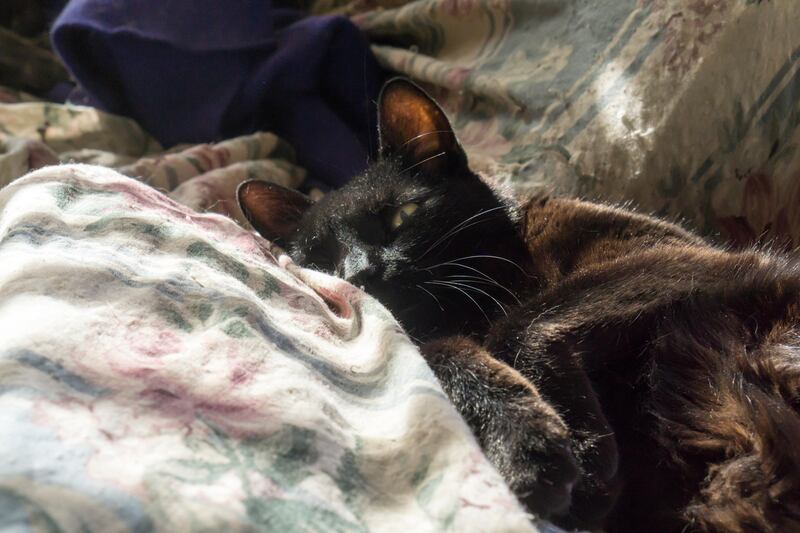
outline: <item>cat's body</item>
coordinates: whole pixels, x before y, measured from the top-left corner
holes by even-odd
[[[531,380],[564,418],[580,448],[580,430],[592,438],[610,425],[618,448],[619,472],[613,477],[596,476],[595,480],[622,491],[607,522],[609,529],[655,530],[710,529],[717,531],[800,530],[800,415],[800,338],[800,277],[797,266],[782,257],[755,251],[732,252],[718,249],[676,226],[619,209],[568,200],[532,201],[527,210],[523,232],[532,256],[551,260],[532,263],[532,272],[541,285],[511,318],[498,321],[484,342],[489,352]],[[576,398],[574,384],[585,377],[592,387],[586,398]],[[578,459],[608,465],[609,449],[596,455]],[[581,506],[597,500],[596,489],[589,488],[589,501],[572,509],[580,520]],[[591,418],[595,398],[606,421]]]
[[[262,183],[248,183],[239,191],[243,208],[256,228],[271,239],[282,239],[297,262],[339,274],[379,298],[421,344],[422,352],[490,459],[520,497],[532,509],[564,525],[638,531],[710,530],[715,531],[800,530],[800,270],[786,258],[757,251],[735,252],[719,249],[677,226],[621,209],[571,200],[535,199],[515,210],[472,173],[442,111],[418,89],[402,80],[389,83],[380,101],[383,161],[315,205],[296,194]]]

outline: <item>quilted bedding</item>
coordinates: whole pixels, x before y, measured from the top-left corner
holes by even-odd
[[[263,240],[220,215],[194,213],[148,186],[98,166],[68,165],[37,170],[0,191],[0,531],[435,531],[531,531],[535,528],[484,456],[418,353],[390,315],[376,301],[341,280],[296,267]]]

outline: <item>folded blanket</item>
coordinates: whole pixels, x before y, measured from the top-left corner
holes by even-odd
[[[362,33],[348,20],[341,17],[303,17],[301,12],[274,8],[270,1],[232,0],[173,0],[169,2],[86,0],[71,0],[54,24],[52,32],[53,45],[86,94],[85,100],[71,95],[70,101],[95,105],[109,112],[132,117],[163,144],[210,142],[263,129],[275,132],[297,148],[300,163],[317,179],[338,186],[365,167],[374,126],[374,112],[370,107],[380,88],[381,72]]]
[[[238,208],[234,197],[237,185],[247,179],[260,179],[295,188],[305,179],[306,171],[294,164],[294,150],[284,141],[270,133],[260,132],[227,140],[213,145],[180,145],[166,151],[132,120],[85,106],[63,105],[43,102],[12,92],[5,92],[6,103],[0,103],[0,187],[31,171],[49,164],[78,162],[96,164],[116,168],[126,175],[136,178],[170,195],[174,199],[195,210],[216,212],[230,216],[244,225],[248,225]]]
[[[0,442],[0,529],[46,531],[529,531],[533,528],[444,395],[420,355],[387,311],[371,298],[341,280],[295,267],[285,256],[276,257],[269,244],[222,216],[196,214],[149,187],[106,168],[82,165],[43,168],[0,190]]]

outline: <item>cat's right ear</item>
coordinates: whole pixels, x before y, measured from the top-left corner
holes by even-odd
[[[242,182],[237,189],[237,196],[240,208],[247,219],[262,237],[282,245],[296,231],[299,221],[313,202],[310,198],[299,192],[276,184],[257,180]]]
[[[467,158],[455,135],[453,129],[444,112],[435,101],[418,86],[406,78],[393,78],[385,83],[378,100],[380,150],[383,156],[401,156],[408,169],[418,167],[431,173],[459,175],[468,171]]]

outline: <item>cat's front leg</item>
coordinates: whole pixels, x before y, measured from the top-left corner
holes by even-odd
[[[578,478],[579,470],[571,449],[568,429],[554,409],[541,397],[536,388],[514,369],[492,357],[482,346],[465,337],[449,337],[424,344],[421,350],[445,391],[474,433],[484,452],[523,503],[533,512],[543,517],[561,513],[570,506],[572,488]]]
[[[538,391],[558,412],[569,428],[571,443],[581,471],[580,478],[574,488],[572,502],[568,515],[558,520],[558,525],[570,528],[595,528],[600,525],[616,503],[622,484],[619,472],[619,453],[615,434],[605,415],[595,388],[581,362],[580,355],[588,348],[575,346],[569,335],[560,335],[551,322],[541,325],[534,323],[524,314],[496,324],[486,341],[488,348],[497,359],[512,366],[537,387]],[[613,339],[602,346],[613,346]]]

